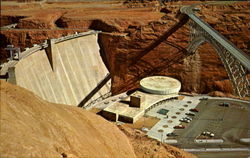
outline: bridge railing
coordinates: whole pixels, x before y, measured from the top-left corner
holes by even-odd
[[[227,39],[217,31],[211,27],[208,23],[205,22],[195,15],[193,14],[188,14],[189,17],[207,33],[217,42],[229,52],[236,58],[241,62],[241,64],[249,70],[250,70],[250,57],[245,53],[234,45],[232,42]]]
[[[182,13],[187,15],[191,20],[190,25],[191,29],[190,36],[190,44],[188,48],[189,52],[195,52],[200,44],[206,41],[212,44],[215,48],[227,72],[233,88],[236,95],[243,97],[250,96],[250,83],[247,75],[250,69],[250,57],[245,53],[235,46],[235,45],[214,29],[207,23],[194,14],[193,11],[195,5],[192,5],[188,7],[182,7],[181,10]]]

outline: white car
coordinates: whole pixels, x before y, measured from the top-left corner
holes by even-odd
[[[143,126],[141,130],[145,132],[148,132],[150,130],[148,128],[144,127]]]
[[[211,132],[210,137],[214,137],[215,135],[216,134],[212,133]]]
[[[192,118],[188,117],[183,118],[191,121],[192,121]]]
[[[179,120],[181,122],[190,123],[190,120],[185,118],[183,118]]]
[[[215,135],[214,133],[208,131],[204,131],[204,133],[203,131],[201,135],[212,137],[216,136]]]

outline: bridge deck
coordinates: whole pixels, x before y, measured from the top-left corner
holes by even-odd
[[[195,7],[193,6],[188,6],[190,7],[185,7],[181,8],[181,12],[189,16],[190,20],[191,19],[197,24],[206,32],[211,36],[221,45],[237,59],[238,59],[243,66],[249,70],[250,70],[250,57],[245,53],[236,47],[233,43],[228,40],[222,35],[214,29],[207,23],[205,22],[194,14],[192,10]]]

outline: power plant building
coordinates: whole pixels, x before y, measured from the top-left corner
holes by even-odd
[[[179,92],[181,88],[181,83],[177,80],[173,78],[164,76],[150,76],[152,77],[148,77],[141,80],[140,83],[141,89],[146,92],[153,94],[167,95],[168,94],[174,94]]]
[[[149,110],[155,106],[159,104],[159,102],[160,102],[176,98],[177,99],[179,91],[181,88],[181,83],[177,80],[173,78],[164,76],[153,76],[142,79],[140,82],[140,87],[142,88],[136,91],[126,98],[111,105],[102,110],[102,115],[107,119],[113,121],[119,121],[133,123],[135,122],[141,117]]]

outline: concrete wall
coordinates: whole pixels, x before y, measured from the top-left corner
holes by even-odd
[[[97,35],[95,34],[85,36],[76,38],[58,43],[52,45],[52,49],[53,70],[47,56],[45,50],[41,50],[19,61],[15,66],[16,83],[21,86],[33,92],[44,99],[48,101],[56,103],[74,105],[78,105],[81,100],[105,77],[108,72],[103,62],[99,52],[99,46],[97,42]],[[110,83],[104,86],[92,99],[92,100],[98,97],[103,94],[107,93],[110,89]]]

